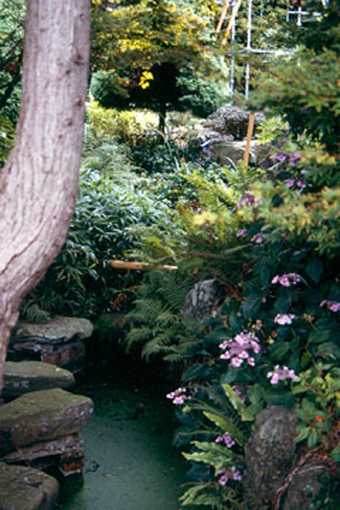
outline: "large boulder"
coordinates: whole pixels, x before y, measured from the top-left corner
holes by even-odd
[[[334,490],[340,498],[340,486],[339,473],[336,473],[336,468],[335,463],[326,458],[316,456],[310,458],[300,468],[296,470],[282,499],[284,503],[282,507],[283,510],[307,510],[315,508],[327,510],[328,506],[328,496],[327,491],[324,491],[325,483],[329,483],[330,480],[334,481],[336,486]],[[319,503],[316,505],[316,500]]]
[[[246,472],[244,482],[246,500],[251,510],[266,510],[272,509],[273,500],[278,490],[283,484],[289,472],[293,465],[296,448],[295,439],[296,435],[297,419],[293,412],[285,407],[277,406],[270,406],[256,416],[255,428],[245,448]]]
[[[49,441],[79,433],[80,429],[86,424],[93,410],[93,402],[87,397],[72,394],[61,389],[53,389],[29,393],[20,397],[15,400],[0,407],[0,458],[17,449],[35,444]]]
[[[73,374],[66,370],[56,366],[42,362],[32,361],[13,362],[7,361],[5,367],[4,380],[5,384],[2,395],[6,399],[11,399],[20,395],[34,391],[56,388],[60,388],[67,389],[74,385],[75,381]]]
[[[58,316],[48,322],[39,324],[28,322],[20,322],[17,327],[15,332],[11,339],[9,347],[9,359],[14,360],[38,360],[60,366],[68,369],[76,373],[85,367],[85,348],[83,340],[89,338],[93,332],[93,326],[91,322],[86,319],[80,318]]]
[[[213,314],[217,309],[223,294],[221,287],[215,279],[210,279],[208,280],[204,280],[196,283],[186,296],[182,312],[183,314],[199,320],[203,320]]]
[[[229,105],[225,105],[209,116],[204,123],[204,126],[218,132],[228,135],[232,135],[235,140],[243,140],[247,134],[249,115],[249,111],[244,110],[236,106]],[[265,118],[262,113],[255,113],[255,129]]]
[[[26,467],[18,466],[8,466],[4,464],[0,464],[0,510],[51,510],[55,508],[58,494],[58,484],[56,480],[50,476],[38,470]]]

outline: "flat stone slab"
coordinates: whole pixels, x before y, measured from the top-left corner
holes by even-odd
[[[58,367],[47,363],[34,361],[23,361],[19,362],[6,362],[5,369],[5,386],[3,392],[3,397],[7,399],[15,397],[34,391],[56,388],[61,388],[66,389],[71,387],[75,384],[75,380],[73,374],[67,370]]]
[[[85,354],[85,346],[83,341],[91,336],[94,328],[92,324],[89,320],[81,318],[67,317],[58,316],[46,323],[19,322],[15,332],[10,341],[8,353],[8,359],[12,361],[30,360],[34,361],[38,360],[44,362],[56,365],[69,370],[75,373],[81,371],[85,366],[86,361]]]
[[[19,466],[9,466],[4,464],[0,464],[0,510],[51,510],[55,508],[58,494],[58,483],[55,479],[48,475],[35,469]]]
[[[37,443],[48,441],[73,434],[79,433],[80,429],[86,424],[93,410],[93,401],[87,397],[76,395],[61,389],[52,389],[28,393],[0,407],[0,458],[14,450]]]
[[[53,342],[60,343],[60,341],[68,341],[75,337],[82,339],[88,339],[92,334],[94,329],[92,324],[89,320],[82,318],[58,316],[43,324],[38,324],[27,322],[20,322],[18,325],[15,336],[15,341],[18,342],[36,339],[40,342],[55,343]]]

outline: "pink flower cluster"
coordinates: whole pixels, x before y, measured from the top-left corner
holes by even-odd
[[[218,474],[218,484],[221,486],[225,486],[229,481],[233,480],[238,481],[242,480],[242,476],[239,470],[237,470],[234,466],[229,469],[222,471],[221,470]]]
[[[257,207],[260,203],[261,202],[260,199],[256,198],[253,194],[247,191],[244,194],[240,200],[237,206],[237,208],[248,207]]]
[[[325,307],[327,308],[334,313],[336,313],[340,311],[340,303],[335,301],[328,300],[324,300],[320,303],[320,307]]]
[[[277,314],[274,319],[274,323],[281,325],[288,325],[292,324],[293,320],[295,319],[295,315],[293,314]]]
[[[252,242],[256,244],[262,244],[264,242],[264,238],[262,234],[258,233],[254,235],[251,239]]]
[[[216,440],[215,438],[215,443],[220,444],[224,444],[228,448],[232,448],[235,444],[235,442],[231,435],[227,432],[222,435],[217,436]]]
[[[299,274],[295,273],[286,273],[288,274],[276,275],[272,280],[272,284],[280,284],[280,285],[285,287],[289,287],[292,285],[296,285],[302,281],[302,277]]]
[[[236,236],[238,238],[242,238],[246,236],[247,234],[247,229],[243,228],[237,231]]]
[[[255,366],[255,361],[254,357],[250,355],[249,351],[253,351],[251,352],[257,355],[260,351],[259,339],[251,332],[244,331],[235,336],[233,339],[228,339],[219,345],[220,349],[224,351],[220,356],[220,359],[225,360],[229,360],[231,366],[235,368],[240,366],[246,361],[249,366]]]
[[[299,190],[303,190],[306,186],[306,184],[304,180],[302,179],[296,179],[292,178],[290,179],[286,179],[284,182],[289,189],[294,188],[298,188]]]
[[[187,392],[186,388],[181,387],[166,395],[166,398],[170,399],[174,405],[183,405],[187,399],[191,398],[185,393]]]
[[[268,372],[267,376],[270,380],[271,385],[272,384],[277,384],[281,381],[289,380],[296,381],[299,379],[296,375],[294,371],[295,370],[290,369],[286,366],[281,367],[277,364],[272,372]]]

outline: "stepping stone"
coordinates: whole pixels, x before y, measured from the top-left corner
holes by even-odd
[[[0,510],[51,510],[55,508],[58,494],[58,483],[55,479],[48,475],[35,469],[19,466],[8,466],[5,464],[0,464]]]
[[[73,374],[66,370],[50,364],[36,361],[23,361],[21,362],[6,362],[5,367],[5,376],[4,374],[5,386],[2,395],[5,399],[11,399],[20,395],[34,391],[56,388],[69,388],[75,384],[75,380]]]
[[[23,360],[39,360],[43,362],[50,363],[70,370],[76,373],[83,369],[85,365],[85,348],[83,340],[91,337],[93,330],[93,326],[91,322],[86,319],[80,318],[58,316],[44,324],[39,324],[27,322],[20,322],[17,327],[15,333],[11,339],[9,347],[9,359],[14,361]]]
[[[87,397],[72,394],[61,389],[52,389],[33,392],[24,395],[11,402],[0,407],[0,458],[13,451],[39,443],[46,442],[74,434],[78,434],[81,428],[87,423],[93,410],[92,400]]]

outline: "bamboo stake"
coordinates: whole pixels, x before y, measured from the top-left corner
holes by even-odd
[[[218,34],[221,30],[227,14],[229,8],[230,2],[230,0],[225,0],[225,4],[222,10],[220,18],[218,24],[216,28],[216,34]]]
[[[239,9],[241,5],[242,0],[238,0],[233,9],[229,22],[222,40],[222,46],[225,46],[229,37],[232,27],[238,13]]]
[[[249,163],[250,152],[251,144],[252,136],[253,138],[255,120],[255,116],[253,112],[249,113],[248,125],[246,143],[244,155],[243,160],[245,168],[248,169]]]
[[[146,270],[155,269],[173,271],[178,269],[178,266],[158,264],[154,264],[139,262],[133,262],[118,260],[111,260],[110,263],[111,267],[115,269],[136,270]]]

